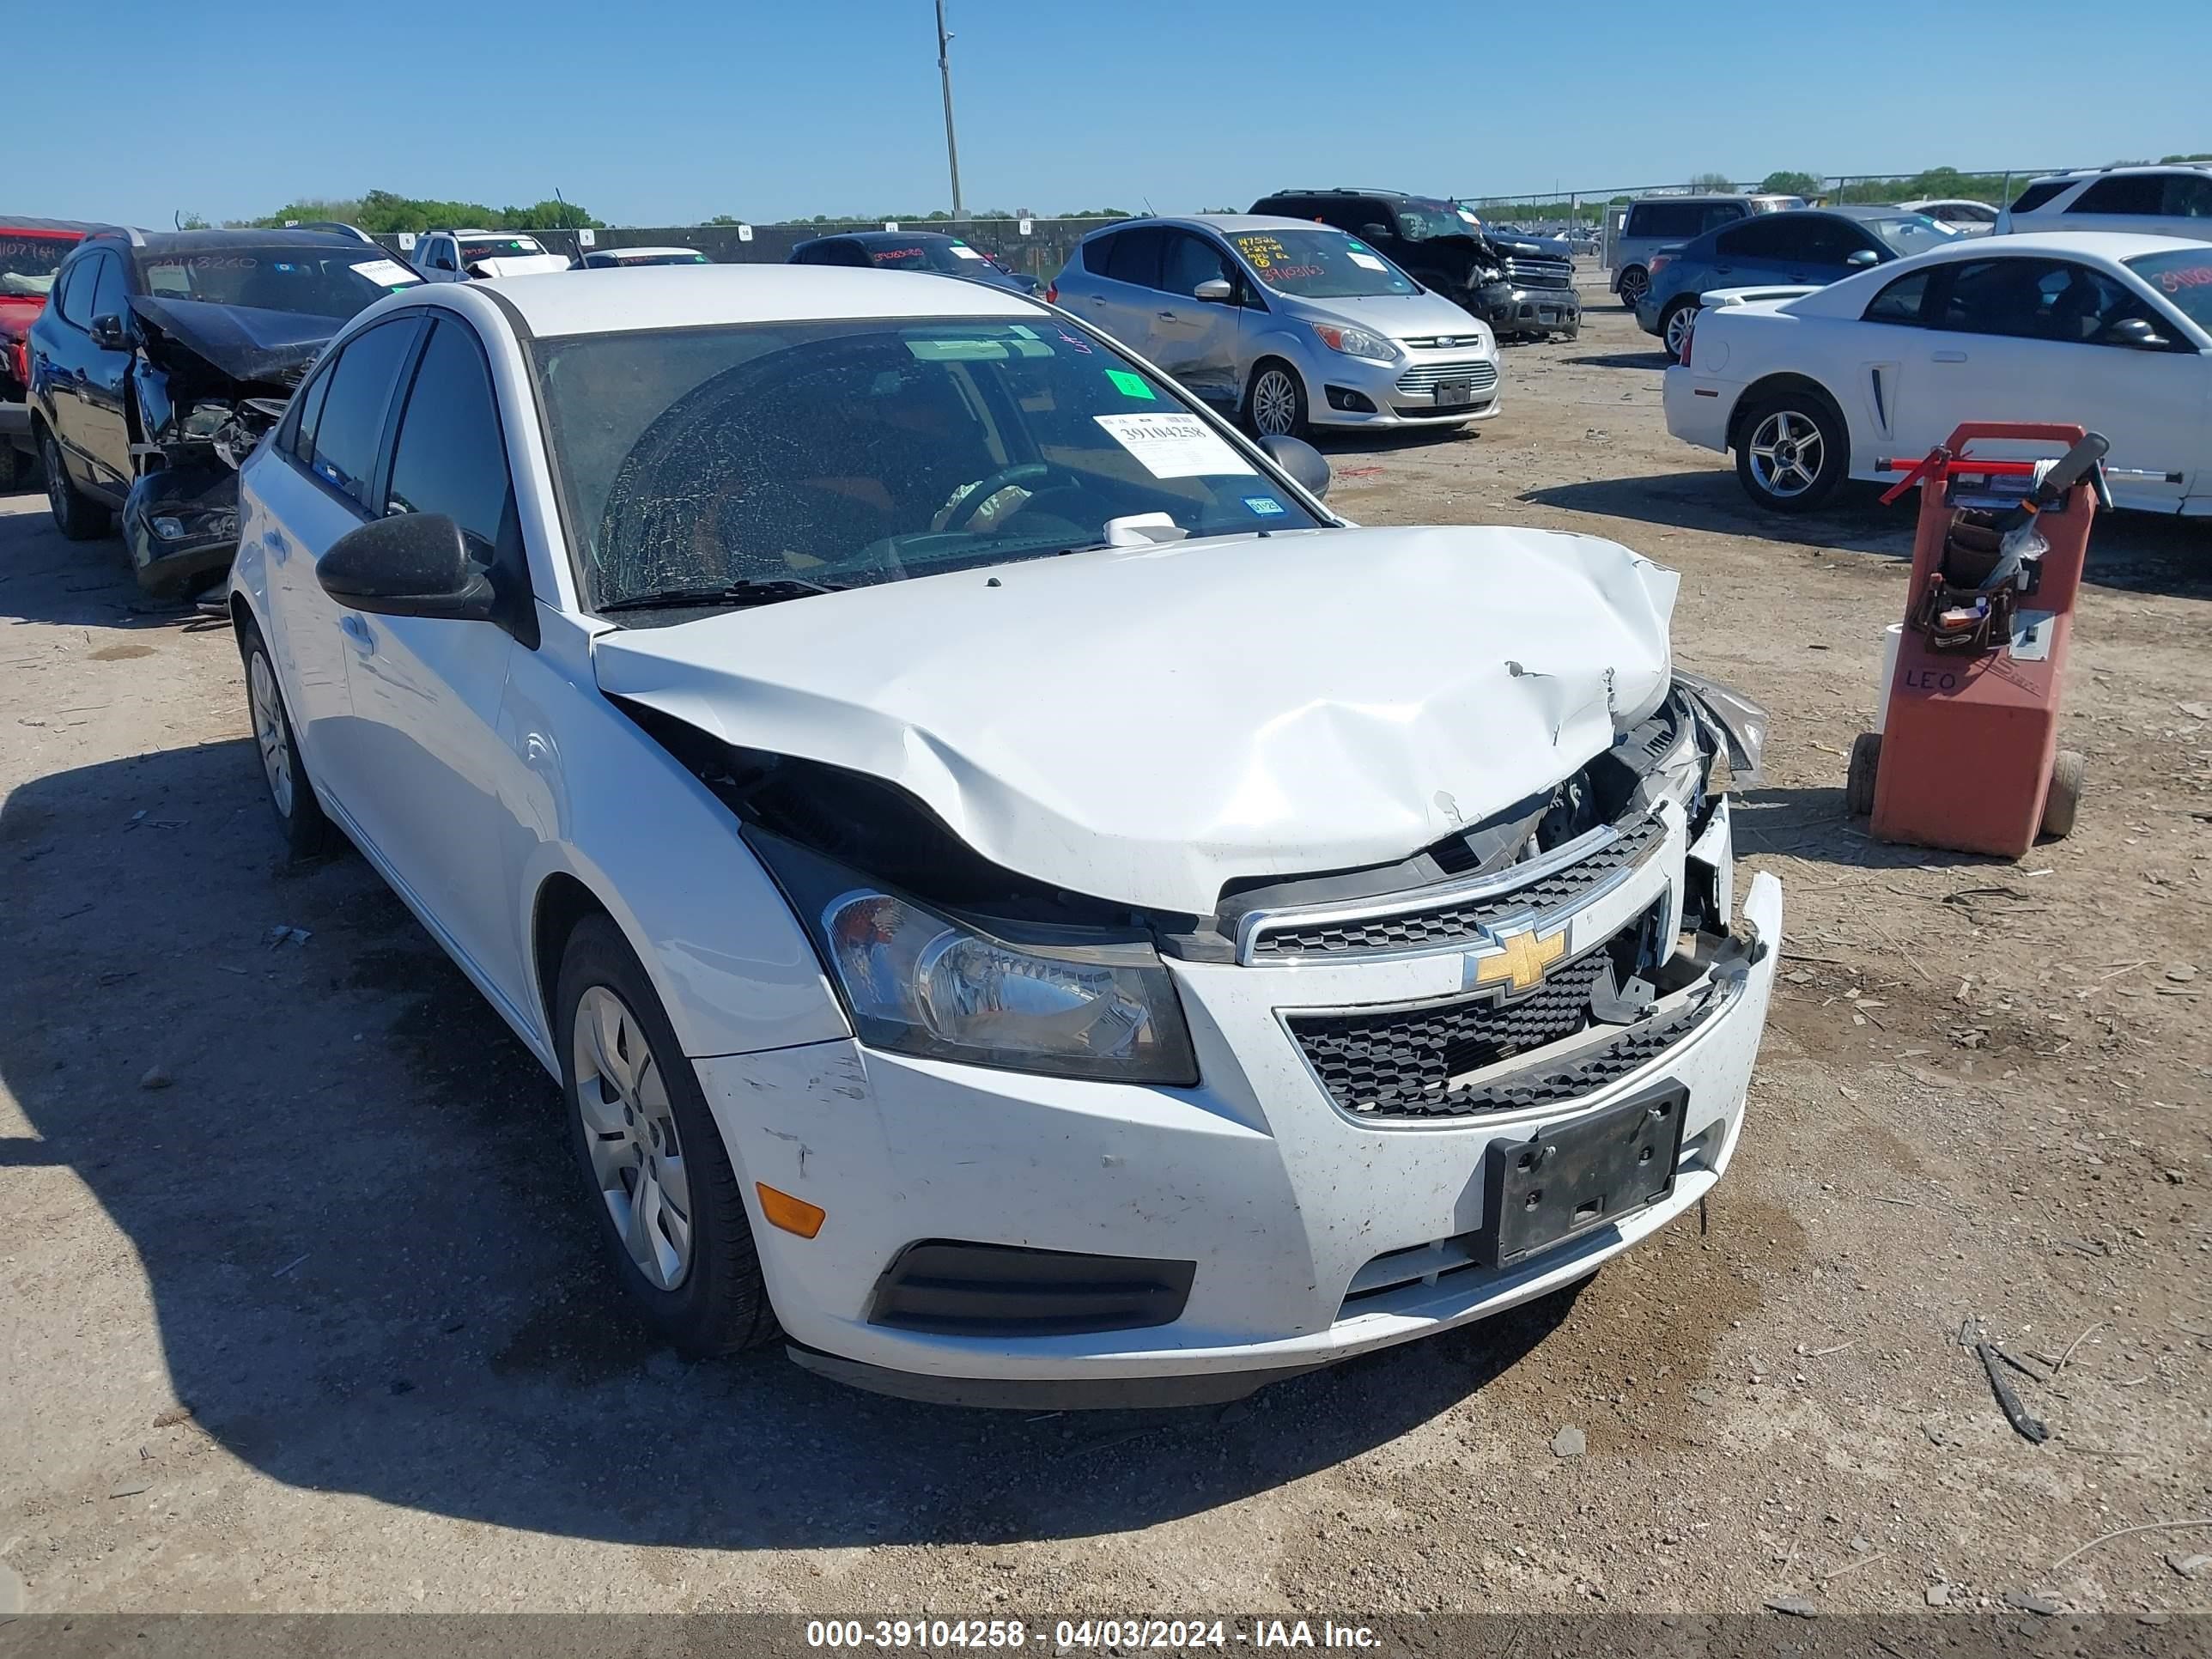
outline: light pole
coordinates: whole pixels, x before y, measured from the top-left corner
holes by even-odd
[[[964,219],[959,178],[952,96],[949,63],[949,43],[952,37],[945,27],[945,0],[935,0],[939,66],[944,102],[945,132],[951,191],[952,215],[955,222]]]

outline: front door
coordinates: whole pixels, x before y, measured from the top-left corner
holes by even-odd
[[[526,951],[510,879],[518,823],[514,810],[530,782],[518,756],[500,733],[501,713],[514,637],[494,623],[360,614],[351,617],[346,640],[356,786],[348,805],[393,872],[444,929],[463,957],[517,1012],[529,1006]],[[528,585],[518,515],[489,373],[473,329],[451,313],[438,313],[403,397],[381,499],[382,513],[439,513],[453,519],[495,583]]]
[[[1923,453],[1962,422],[2002,421],[2077,424],[2102,433],[2111,441],[2110,466],[2181,475],[2181,483],[2117,479],[2115,495],[2132,507],[2176,511],[2203,458],[2208,379],[2203,355],[2192,349],[2148,349],[2124,343],[2113,326],[2132,319],[2148,319],[2162,335],[2179,344],[2179,329],[2117,279],[2087,265],[2050,256],[2025,254],[1949,264],[1933,277],[1922,311],[1928,325],[1911,331],[1915,351],[1905,366],[1900,423],[1904,453]],[[1984,441],[1973,452],[1994,456],[2049,454],[2049,444],[2022,446]]]
[[[1238,397],[1237,339],[1243,314],[1234,300],[1241,284],[1238,270],[1224,250],[1208,238],[1188,231],[1168,230],[1163,252],[1158,289],[1155,295],[1148,355],[1152,361],[1194,394],[1217,404],[1234,404]],[[1231,283],[1231,297],[1223,301],[1204,301],[1194,296],[1198,285],[1218,278]]]

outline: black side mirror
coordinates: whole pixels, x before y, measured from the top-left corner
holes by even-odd
[[[103,350],[119,350],[127,348],[129,339],[123,320],[118,315],[109,314],[95,317],[91,322],[89,332],[94,344]]]
[[[2164,349],[2169,343],[2148,319],[2139,318],[2128,318],[2116,322],[2106,331],[2104,337],[2106,343],[2136,349]]]
[[[1330,468],[1326,459],[1310,442],[1288,435],[1271,434],[1260,437],[1259,445],[1270,459],[1316,499],[1325,499],[1330,483]]]
[[[461,531],[448,515],[431,514],[397,514],[366,523],[341,537],[317,561],[316,577],[325,592],[344,606],[364,612],[471,621],[494,619],[498,607],[493,583],[469,556]]]
[[[1393,234],[1388,228],[1379,223],[1371,222],[1362,225],[1359,228],[1358,234],[1362,239],[1370,242],[1379,242],[1389,240]]]

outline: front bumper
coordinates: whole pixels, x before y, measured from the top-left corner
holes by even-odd
[[[180,464],[140,476],[126,496],[122,518],[123,533],[139,587],[149,595],[164,598],[187,594],[218,582],[229,568],[238,547],[238,474],[224,465]]]
[[[1559,333],[1571,339],[1578,335],[1581,320],[1580,301],[1572,289],[1528,288],[1512,284],[1498,284],[1483,290],[1471,310],[1487,322],[1500,338]]]
[[[1171,962],[1201,1064],[1197,1088],[1151,1088],[1048,1078],[908,1059],[843,1041],[694,1062],[744,1186],[763,1181],[823,1207],[829,1219],[811,1241],[752,1221],[774,1303],[800,1362],[861,1385],[927,1399],[992,1405],[1121,1405],[1231,1398],[1266,1382],[1493,1315],[1574,1282],[1696,1204],[1733,1158],[1782,938],[1781,888],[1760,875],[1742,909],[1751,947],[1731,957],[1726,999],[1685,1038],[1583,1096],[1540,1107],[1455,1117],[1358,1117],[1334,1099],[1285,1024],[1286,1013],[1424,1001],[1462,989],[1463,952],[1279,966]],[[1178,1315],[1145,1328],[1037,1334],[899,1329],[871,1318],[900,1252],[927,1239],[1195,1264]],[[1662,1200],[1509,1267],[1475,1266],[1465,1243],[1483,1228],[1488,1148],[1578,1123],[1664,1081],[1688,1091],[1673,1191]],[[1671,939],[1692,858],[1710,868],[1723,912],[1729,902],[1726,809],[1692,850],[1678,811],[1659,850],[1569,922],[1574,952],[1662,907]]]
[[[1331,428],[1449,428],[1495,418],[1503,410],[1502,368],[1494,343],[1478,356],[1462,348],[1413,350],[1389,365],[1325,352],[1306,365],[1309,422]],[[1438,405],[1432,387],[1437,380],[1468,380],[1474,398],[1464,404]]]

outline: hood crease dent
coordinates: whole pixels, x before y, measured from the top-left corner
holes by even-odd
[[[1297,876],[1394,862],[1569,776],[1662,702],[1672,678],[1668,630],[1679,576],[1616,544],[1591,537],[1508,527],[1327,530],[1093,552],[867,586],[666,626],[617,629],[593,642],[599,685],[738,747],[792,756],[873,775],[910,792],[985,859],[1065,890],[1147,908],[1204,916],[1231,880]]]

